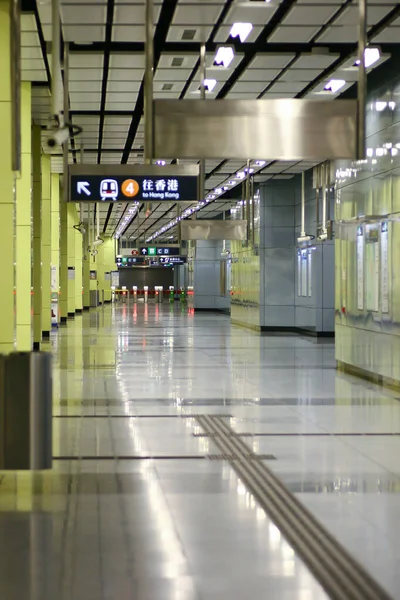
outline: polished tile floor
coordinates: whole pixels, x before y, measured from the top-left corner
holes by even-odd
[[[324,592],[225,460],[208,460],[220,452],[212,440],[192,435],[200,429],[192,414],[221,414],[238,433],[249,434],[243,438],[255,452],[277,457],[267,463],[291,490],[395,598],[400,598],[400,403],[395,394],[335,372],[333,342],[286,336],[265,337],[230,326],[229,317],[203,313],[194,315],[179,306],[140,304],[104,307],[78,317],[50,337],[54,359],[54,470],[47,473],[0,473],[0,600],[161,600],[224,599],[312,600],[325,598]]]

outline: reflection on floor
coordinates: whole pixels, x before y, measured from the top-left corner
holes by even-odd
[[[102,308],[74,319],[50,338],[54,359],[54,470],[49,473],[3,473],[0,482],[0,599],[8,600],[211,599],[322,599],[326,595],[225,461],[206,458],[219,452],[212,439],[192,436],[198,426],[191,414],[222,414],[236,431],[248,434],[244,439],[256,453],[275,455],[276,459],[267,463],[298,497],[394,597],[398,597],[400,545],[399,500],[400,404],[394,394],[335,372],[333,343],[288,336],[265,337],[230,326],[229,317],[205,314],[193,316],[179,307],[137,304]]]

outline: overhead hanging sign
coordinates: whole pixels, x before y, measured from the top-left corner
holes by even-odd
[[[132,201],[165,202],[188,201],[196,202],[199,198],[199,186],[198,182],[199,170],[198,165],[171,165],[165,166],[149,165],[69,165],[69,201],[74,202],[128,202]]]
[[[160,247],[154,246],[152,247],[144,247],[140,248],[140,255],[153,257],[158,256],[178,256],[180,253],[180,247]]]

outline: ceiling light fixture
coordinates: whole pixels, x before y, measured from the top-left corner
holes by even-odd
[[[204,79],[204,86],[208,92],[212,92],[215,87],[217,83],[217,80],[213,79]]]
[[[379,48],[372,48],[368,47],[367,49],[366,47],[364,54],[364,58],[365,68],[369,68],[370,67],[374,64],[380,59],[381,55]],[[360,62],[360,60],[355,61],[355,66],[359,66]]]
[[[214,61],[214,65],[218,66],[221,65],[225,68],[228,68],[234,58],[234,51],[232,47],[228,46],[229,47],[219,47],[216,54]]]
[[[234,23],[234,24],[231,29],[230,34],[231,38],[239,37],[240,41],[243,43],[247,38],[251,32],[254,26],[250,23]]]
[[[156,165],[161,166],[165,166],[166,162],[165,160],[157,160],[156,163]]]
[[[264,160],[258,160],[253,164],[258,167],[262,167],[266,165],[266,161]]]
[[[336,93],[346,84],[346,80],[336,79],[332,79],[325,85],[324,90],[329,92]]]

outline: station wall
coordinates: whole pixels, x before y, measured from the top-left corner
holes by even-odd
[[[337,219],[343,223],[337,228],[336,255],[336,290],[335,309],[336,331],[336,357],[341,366],[400,384],[400,279],[397,262],[400,252],[400,139],[398,133],[398,126],[400,122],[400,106],[398,102],[400,91],[400,78],[386,85],[370,95],[367,104],[367,160],[354,163],[337,163],[337,188],[336,209]]]

